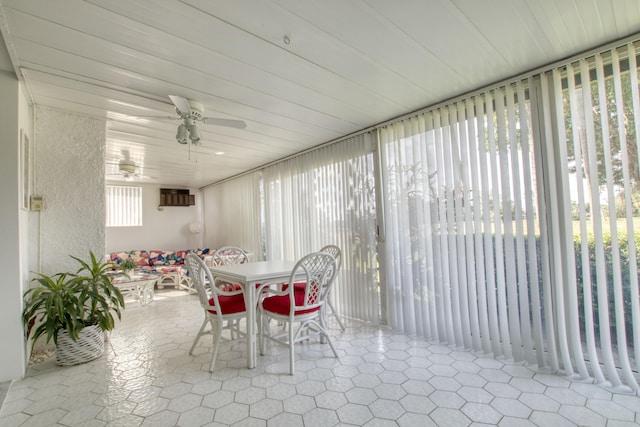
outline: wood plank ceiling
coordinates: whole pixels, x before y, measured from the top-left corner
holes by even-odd
[[[34,103],[107,119],[106,164],[107,179],[122,179],[117,164],[125,158],[134,161],[142,181],[166,185],[200,187],[455,96],[633,34],[640,32],[640,3],[636,0],[398,0],[320,0],[242,0],[238,1],[210,0],[85,0],[0,0],[0,27],[16,73],[23,80]],[[244,120],[248,127],[237,129],[205,124],[199,125],[203,143],[199,146],[177,144],[175,135],[179,121],[166,119],[177,114],[167,95],[177,95],[202,102],[206,116]]]

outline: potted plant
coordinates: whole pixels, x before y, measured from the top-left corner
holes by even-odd
[[[34,344],[39,337],[44,336],[48,344],[52,339],[56,349],[57,364],[70,365],[86,362],[100,356],[104,351],[104,331],[111,331],[115,326],[114,314],[120,320],[121,310],[125,307],[124,299],[119,289],[113,285],[107,273],[111,268],[111,264],[99,262],[91,251],[90,261],[86,262],[78,258],[71,256],[81,265],[75,273],[68,272],[58,273],[50,276],[40,273],[35,279],[41,286],[25,291],[25,306],[23,312],[23,320],[26,330],[26,336],[31,338]]]
[[[123,271],[126,275],[130,277],[133,271],[137,266],[136,262],[132,259],[133,258],[128,257],[119,264],[119,266]]]

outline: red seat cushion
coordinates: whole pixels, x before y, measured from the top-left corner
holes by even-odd
[[[233,284],[226,282],[218,284],[219,288],[227,292],[235,291],[237,290],[241,290],[242,288],[240,284]]]
[[[226,282],[219,284],[220,288],[225,291],[228,292],[240,290],[243,288],[240,284],[233,284]],[[262,285],[260,283],[256,283],[255,286],[257,288]]]
[[[306,284],[306,282],[294,282],[294,291],[297,292],[304,292]],[[284,284],[282,287],[282,289],[283,291],[287,289],[288,288],[288,284]]]
[[[290,297],[287,295],[279,295],[265,298],[262,304],[264,309],[267,311],[282,315],[289,315],[290,311]],[[294,292],[294,298],[296,306],[303,305],[304,301],[304,292]],[[319,306],[310,309],[296,310],[294,315],[300,315],[318,311],[320,307]]]
[[[244,298],[242,294],[229,296],[223,295],[218,295],[218,299],[220,304],[221,314],[231,314],[238,313],[242,312],[246,310],[245,305]],[[209,299],[209,304],[215,306],[213,298]],[[209,312],[216,314],[216,309],[210,309]]]

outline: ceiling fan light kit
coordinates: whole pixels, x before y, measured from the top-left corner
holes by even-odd
[[[187,129],[186,125],[183,123],[178,126],[176,137],[177,142],[181,144],[187,144],[188,140],[187,139]]]
[[[176,137],[177,142],[181,144],[187,144],[189,139],[194,144],[199,145],[201,137],[200,136],[199,130],[195,122],[191,119],[185,118],[183,123],[179,125],[177,130]]]
[[[188,126],[189,134],[189,139],[195,144],[199,144],[200,142],[200,135],[199,130],[194,121],[193,123],[192,123]]]

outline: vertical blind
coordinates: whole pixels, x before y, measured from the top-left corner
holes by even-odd
[[[531,292],[530,282],[538,286],[539,255],[536,245],[538,207],[532,150],[530,105],[526,95],[529,83],[524,80],[380,129],[384,209],[386,221],[386,282],[391,325],[408,333],[519,360],[535,358],[533,327],[541,339],[543,321],[531,309],[541,305],[540,292]]]
[[[105,190],[106,222],[106,227],[142,226],[142,188],[134,186],[114,186],[106,185]]]
[[[377,275],[375,195],[373,146],[370,135],[362,135],[270,166],[263,170],[266,226],[266,251],[268,259],[297,259],[328,244],[335,244],[342,249],[342,268],[338,276],[331,296],[334,306],[341,315],[365,321],[378,322],[380,307]]]
[[[253,261],[263,260],[263,251],[261,233],[260,194],[260,173],[256,172],[204,189],[203,194],[204,219],[206,246],[217,248],[224,246],[235,246],[240,247],[249,252]]]
[[[639,156],[640,104],[638,93],[638,47],[634,42],[587,58],[542,75],[555,96],[549,100],[551,109],[557,112],[545,126],[558,135],[548,155],[565,160],[557,162],[557,174],[550,177],[550,185],[564,190],[555,192],[552,202],[557,208],[564,245],[554,247],[555,258],[566,263],[566,277],[562,278],[570,297],[575,300],[575,306],[570,307],[571,331],[574,340],[570,345],[577,351],[582,351],[597,382],[607,381],[614,387],[624,384],[637,391],[640,349],[640,307],[638,270],[640,238],[640,160]]]
[[[619,48],[387,125],[378,130],[385,220],[384,281],[391,327],[416,335],[552,369],[569,376],[585,377],[638,391],[638,359],[640,348],[640,301],[638,293],[638,247],[640,243],[640,144],[637,136],[640,131],[636,44],[629,44]]]

